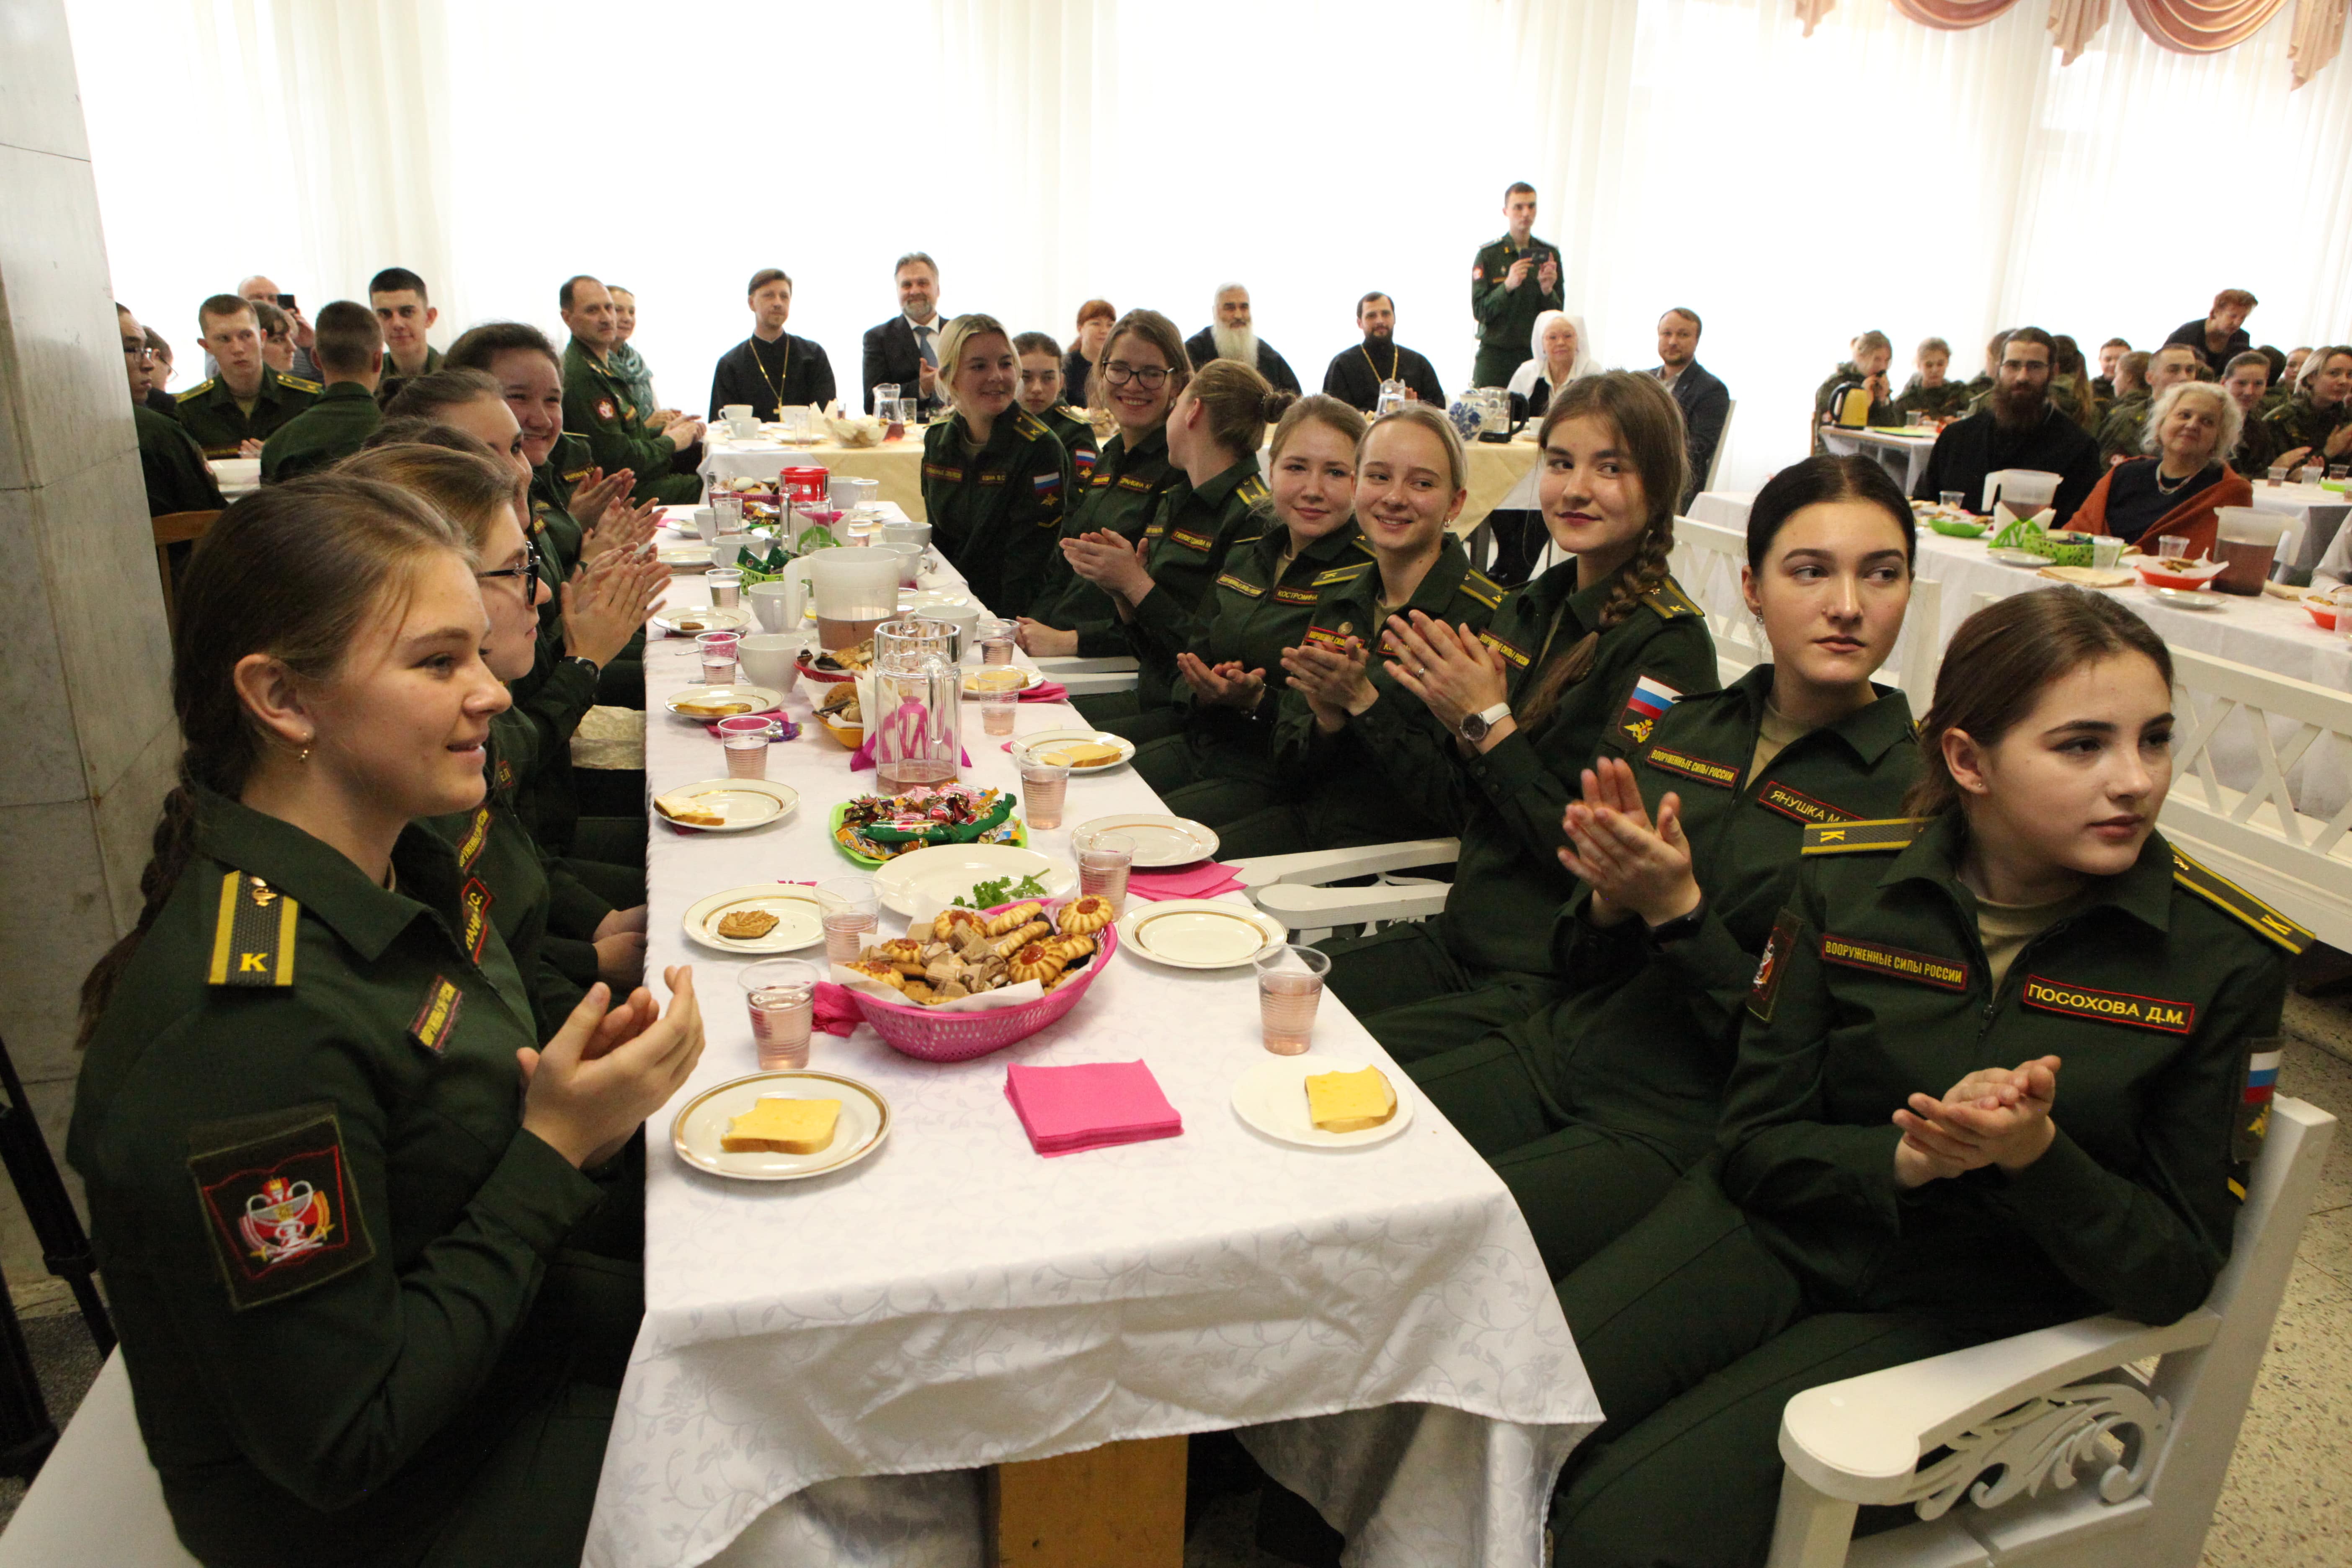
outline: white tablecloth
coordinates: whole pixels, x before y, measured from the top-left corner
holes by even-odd
[[[1831,453],[1841,456],[1867,455],[1881,464],[1902,485],[1906,495],[1915,495],[1937,437],[1931,433],[1916,437],[1892,434],[1874,429],[1831,429],[1822,431],[1823,445]],[[1980,499],[1972,497],[1967,504],[1974,508]]]
[[[2281,563],[2305,572],[2322,571],[2340,580],[2348,574],[2347,549],[2352,542],[2342,527],[2352,508],[2345,494],[2311,484],[2269,486],[2263,476],[2252,476],[2252,504],[2257,510],[2284,513],[2296,519],[2279,543],[2277,557]]]
[[[926,518],[921,489],[922,436],[919,426],[899,440],[856,448],[828,445],[793,447],[766,437],[739,442],[712,434],[706,436],[704,458],[698,471],[706,480],[742,478],[773,479],[788,466],[823,466],[835,477],[871,478],[879,482],[877,500],[898,504],[913,521]]]
[[[737,1184],[693,1171],[673,1156],[667,1110],[649,1122],[645,1321],[620,1400],[586,1554],[609,1568],[705,1563],[740,1533],[764,1562],[955,1561],[907,1541],[976,1540],[968,1477],[935,1476],[926,1487],[834,1479],[950,1471],[1082,1449],[1115,1440],[1237,1427],[1265,1464],[1351,1536],[1351,1563],[1536,1564],[1551,1479],[1600,1414],[1529,1233],[1501,1182],[1427,1102],[1393,1142],[1337,1155],[1274,1142],[1242,1124],[1229,1103],[1233,1083],[1263,1056],[1250,972],[1167,971],[1120,954],[1063,1025],[979,1061],[935,1066],[898,1055],[869,1030],[816,1039],[811,1062],[880,1089],[895,1117],[884,1149],[851,1170],[802,1184]],[[769,776],[802,791],[795,816],[750,835],[696,836],[653,828],[648,968],[694,962],[709,1048],[680,1100],[756,1068],[734,959],[688,945],[678,921],[691,900],[743,882],[845,873],[824,826],[831,805],[874,784],[813,727],[771,751]],[[1007,1064],[1144,1059],[1185,1122],[1180,1138],[1050,1159],[1034,1154],[1002,1091]],[[719,745],[702,731],[658,713],[663,696],[691,682],[689,643],[657,637],[646,646],[648,782],[657,791],[724,773]],[[1066,823],[1158,804],[1131,771],[1071,781]],[[1332,996],[1316,1022],[1316,1050],[1381,1065],[1403,1097],[1418,1092]],[[1009,759],[966,708],[973,779],[1013,786]],[[1024,731],[1076,722],[1066,706],[1023,704]],[[1067,828],[1032,833],[1036,848],[1066,857]],[[699,581],[682,577],[673,600],[698,599]]]

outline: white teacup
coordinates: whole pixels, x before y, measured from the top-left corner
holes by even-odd
[[[715,509],[707,505],[693,509],[692,521],[697,533],[707,544],[718,537],[718,520]]]
[[[792,589],[788,583],[779,581],[752,584],[747,591],[749,599],[761,626],[771,635],[797,630],[787,626]]]
[[[783,692],[791,691],[798,677],[796,661],[803,642],[799,636],[767,632],[743,637],[738,644],[738,659],[743,676],[752,684]],[[755,596],[759,588],[775,584],[754,584],[752,591]]]

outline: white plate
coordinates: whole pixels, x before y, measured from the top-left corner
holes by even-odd
[[[1220,841],[1215,832],[1197,821],[1164,814],[1137,813],[1108,816],[1089,820],[1072,829],[1074,844],[1077,836],[1095,831],[1113,831],[1131,837],[1137,845],[1132,865],[1138,869],[1160,869],[1192,865],[1215,856]]]
[[[649,810],[653,818],[692,832],[717,833],[747,831],[790,815],[797,804],[798,793],[788,786],[761,779],[723,778],[698,782],[658,793],[694,797],[728,818],[724,826],[713,826],[675,822],[656,810]]]
[[[1335,1071],[1355,1071],[1369,1064],[1310,1053],[1289,1057],[1269,1055],[1244,1071],[1234,1088],[1232,1100],[1237,1114],[1253,1128],[1277,1140],[1307,1147],[1345,1149],[1382,1142],[1399,1134],[1413,1120],[1414,1098],[1394,1068],[1381,1068],[1397,1095],[1398,1108],[1389,1121],[1376,1127],[1348,1133],[1334,1133],[1317,1128],[1310,1118],[1304,1082],[1308,1076]]]
[[[782,694],[774,689],[748,684],[738,684],[730,687],[698,686],[674,693],[665,700],[665,708],[672,714],[698,723],[710,724],[721,718],[764,712],[777,708],[782,703]],[[688,714],[680,712],[679,704],[686,702],[713,702],[732,699],[751,704],[732,714]]]
[[[964,669],[962,676],[962,689],[967,696],[978,696],[982,690],[980,678],[984,669],[1013,670],[1022,676],[1024,679],[1013,689],[1026,690],[1043,683],[1045,679],[1043,672],[1034,668],[1013,665],[970,667]]]
[[[1246,905],[1209,900],[1134,900],[1118,923],[1121,950],[1170,967],[1204,970],[1230,968],[1253,963],[1260,955],[1284,944],[1288,931],[1277,919]]]
[[[1074,774],[1087,775],[1113,771],[1131,762],[1136,751],[1134,743],[1120,736],[1108,732],[1077,729],[1036,731],[1016,735],[1011,743],[1017,749],[1052,751],[1055,745],[1089,742],[1112,746],[1118,750],[1119,755],[1112,761],[1071,768]]]
[[[815,1176],[853,1164],[872,1152],[887,1137],[890,1124],[889,1108],[879,1092],[856,1080],[830,1073],[803,1069],[759,1073],[716,1086],[689,1101],[674,1119],[672,1146],[684,1163],[721,1176],[755,1181],[790,1181]],[[836,1099],[841,1101],[834,1139],[826,1149],[809,1154],[724,1152],[719,1145],[730,1119],[748,1113],[761,1098]]]
[[[660,563],[676,570],[696,567],[709,568],[712,558],[712,547],[700,542],[698,538],[690,543],[667,543],[657,545],[656,557]]]
[[[705,632],[744,631],[755,621],[755,613],[749,608],[709,606],[705,605],[667,609],[650,617],[649,625],[662,632],[691,637]],[[693,623],[691,628],[680,623]]]
[[[2225,600],[2220,593],[2210,590],[2185,590],[2168,587],[2155,587],[2148,590],[2157,602],[2179,609],[2205,612],[2220,611],[2225,607]]]
[[[1998,563],[2016,567],[2037,570],[2053,563],[2050,559],[2023,550],[2009,548],[2000,548],[1988,551],[1988,558]]]
[[[815,890],[806,885],[773,882],[736,888],[710,895],[689,907],[681,921],[688,937],[708,947],[732,952],[767,954],[788,952],[809,947],[824,940],[820,906]],[[717,935],[717,924],[725,915],[742,910],[761,910],[777,915],[780,923],[761,937],[748,940]]]
[[[947,905],[960,896],[969,900],[975,883],[1009,878],[1015,883],[1033,874],[1047,889],[1046,898],[1059,898],[1076,889],[1077,879],[1075,868],[1027,848],[1004,844],[958,844],[928,847],[894,858],[872,873],[881,902],[898,913],[912,918],[916,911],[915,895],[919,892],[935,905]]]

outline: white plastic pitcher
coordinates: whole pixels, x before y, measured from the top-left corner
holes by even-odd
[[[2258,595],[2271,573],[2281,540],[2292,520],[2288,516],[2249,507],[2218,507],[2216,558],[2224,563],[2224,569],[2213,584],[2217,590],[2248,595]]]
[[[787,600],[787,626],[794,627],[811,608],[819,620],[820,647],[830,649],[851,645],[870,636],[874,626],[897,614],[899,563],[897,553],[862,548],[836,547],[812,552],[787,563],[784,580],[793,590]]]
[[[1990,515],[1998,498],[2007,501],[2011,511],[2021,518],[2031,518],[2051,504],[2063,479],[2058,474],[2037,470],[2007,469],[1990,472],[1986,476],[1979,510]]]

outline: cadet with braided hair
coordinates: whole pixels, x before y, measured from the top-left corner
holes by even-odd
[[[1658,717],[1683,694],[1717,689],[1717,661],[1703,614],[1673,581],[1668,565],[1674,511],[1688,467],[1680,412],[1660,382],[1618,371],[1571,382],[1552,402],[1541,426],[1540,505],[1553,546],[1570,557],[1507,600],[1485,631],[1458,630],[1419,611],[1386,623],[1395,650],[1385,665],[1402,692],[1379,698],[1348,719],[1406,804],[1460,835],[1461,850],[1445,910],[1433,920],[1324,944],[1334,959],[1328,983],[1394,1056],[1407,1061],[1474,1041],[1549,1005],[1559,989],[1550,929],[1575,884],[1559,862],[1563,813],[1598,754],[1628,755],[1648,740]]]

